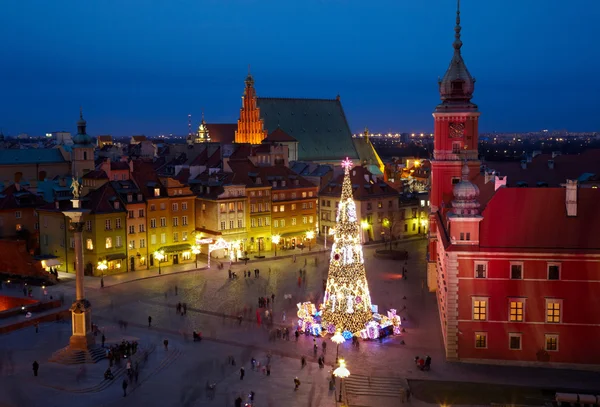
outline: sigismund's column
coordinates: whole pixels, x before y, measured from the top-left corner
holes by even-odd
[[[82,209],[80,200],[81,186],[75,176],[70,187],[73,189],[72,209],[63,212],[70,220],[71,226],[74,233],[75,266],[76,272],[76,298],[70,309],[72,313],[72,334],[69,345],[71,350],[87,350],[96,343],[92,332],[91,315],[91,303],[85,298],[84,285],[84,269],[83,248],[82,233],[85,222],[83,220],[84,214],[88,213],[90,209]]]

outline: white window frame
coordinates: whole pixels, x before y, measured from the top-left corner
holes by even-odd
[[[182,216],[182,226],[187,226],[188,224],[188,216]]]
[[[106,237],[105,240],[105,248],[107,249],[111,249],[113,246],[112,237]]]
[[[508,300],[508,322],[511,323],[521,323],[525,322],[526,312],[526,299],[521,297],[509,297]],[[515,320],[511,320],[511,303],[513,302],[518,303],[522,303],[522,319],[521,321]]]
[[[488,267],[488,261],[474,261],[474,278],[479,279],[487,279],[488,277],[489,272]],[[477,274],[477,266],[479,265],[484,265],[485,270],[484,271],[484,277],[478,277]]]
[[[546,270],[547,268],[547,280],[552,281],[561,281],[562,267],[561,263],[557,262],[548,262],[547,265]],[[558,266],[558,271],[559,275],[557,280],[550,280],[549,275],[551,265],[552,266]]]
[[[544,349],[548,352],[558,352],[560,348],[560,342],[559,335],[557,334],[545,334],[544,339]],[[556,340],[556,349],[548,349],[548,339],[552,339],[550,338],[555,338]]]
[[[185,211],[189,208],[188,207],[187,202],[182,202],[182,210]]]
[[[472,314],[472,320],[475,321],[487,321],[489,316],[489,297],[472,297],[472,304],[471,308]],[[485,301],[485,319],[476,319],[474,318],[475,314],[475,301]]]
[[[546,298],[545,301],[545,307],[544,322],[547,324],[558,324],[562,323],[562,319],[564,312],[563,304],[563,300],[562,299],[552,298]],[[557,322],[552,321],[552,322],[548,321],[548,313],[549,309],[548,307],[550,303],[558,303],[559,305],[559,321]]]
[[[488,332],[482,331],[477,331],[475,332],[474,333],[474,338],[473,336],[474,342],[474,348],[477,349],[487,349],[488,347]],[[477,346],[477,336],[480,335],[481,335],[485,337],[485,346],[481,347]]]
[[[118,248],[122,247],[123,242],[122,241],[122,237],[120,236],[116,236],[115,243],[115,247]]]
[[[17,219],[21,219],[22,217],[22,212],[20,211],[15,211],[15,218]]]
[[[117,229],[121,229],[121,218],[116,218],[115,221],[115,228]]]
[[[523,346],[522,340],[523,341],[522,337],[522,333],[509,333],[508,340],[508,346],[509,350],[513,350],[518,351],[522,350]],[[519,339],[519,348],[512,348],[511,345],[511,338],[513,338],[514,337],[518,337]]]
[[[514,280],[523,280],[524,278],[524,262],[518,261],[511,261],[509,267],[509,279]],[[520,266],[521,268],[521,278],[519,279],[514,279],[512,276],[512,269],[513,265],[516,266]]]

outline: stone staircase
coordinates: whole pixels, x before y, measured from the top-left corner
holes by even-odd
[[[98,345],[89,347],[87,350],[80,350],[72,349],[68,346],[55,352],[48,361],[65,365],[86,364],[92,364],[97,363],[101,360],[106,358],[106,349]]]
[[[345,379],[343,384],[344,390],[348,396],[388,397],[398,398],[399,400],[403,397],[404,389],[406,385],[401,378],[393,377],[377,377],[352,374],[347,378]]]

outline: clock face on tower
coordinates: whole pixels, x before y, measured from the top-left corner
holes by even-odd
[[[455,122],[451,122],[449,125],[449,132],[450,138],[462,138],[464,134],[465,128],[465,127],[464,123]]]

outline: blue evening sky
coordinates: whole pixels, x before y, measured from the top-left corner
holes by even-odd
[[[21,132],[38,135],[57,130],[73,131],[82,104],[90,135],[187,134],[187,115],[191,112],[195,128],[204,109],[207,122],[234,122],[238,119],[247,67],[250,63],[259,96],[333,98],[339,93],[353,132],[366,126],[375,131],[432,131],[432,111],[439,100],[436,79],[444,74],[451,57],[456,4],[455,0],[163,0],[20,0],[3,2],[0,18],[0,126],[6,134],[15,135]],[[461,6],[463,55],[470,71],[477,79],[474,99],[481,111],[480,131],[533,131],[541,129],[600,130],[599,97],[600,36],[597,25],[600,14],[599,0],[463,0]]]

